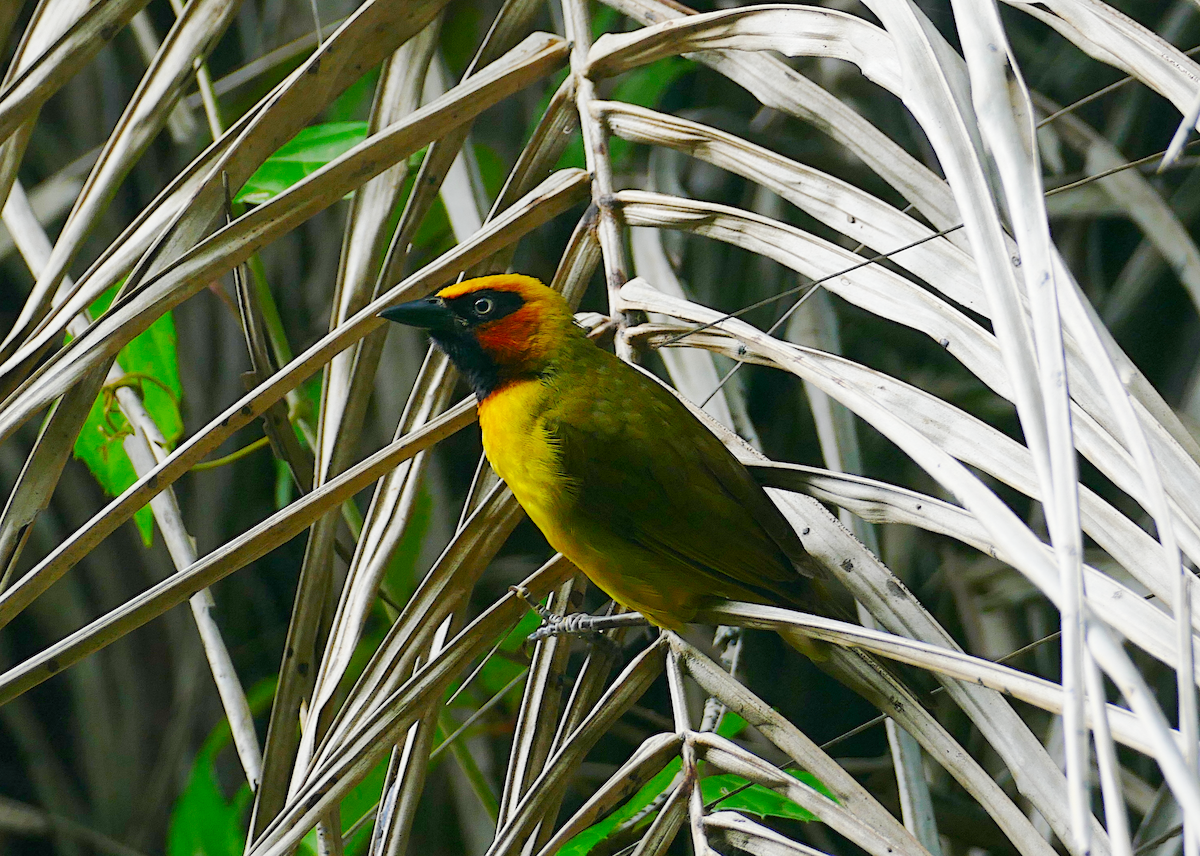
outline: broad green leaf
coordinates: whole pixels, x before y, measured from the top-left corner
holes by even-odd
[[[706,805],[739,789],[744,789],[717,804],[720,809],[737,810],[760,816],[813,822],[816,817],[789,799],[761,785],[748,783],[747,779],[731,774],[719,774],[702,778],[700,785],[702,798]],[[659,773],[628,801],[603,820],[577,835],[559,851],[562,856],[585,856],[666,790],[681,768],[681,760],[677,757],[670,760]],[[833,795],[816,777],[804,771],[786,771],[792,776],[832,799]],[[741,724],[735,721],[730,724],[740,730],[745,723],[740,717],[733,715]],[[651,822],[653,814],[649,814],[639,822],[647,825]]]
[[[215,768],[215,756],[229,738],[227,724],[219,742],[212,739],[218,735],[210,735],[196,757],[187,785],[175,804],[168,831],[167,856],[242,856],[245,834],[242,828],[242,816],[251,799],[249,787],[243,783],[231,801],[226,801],[220,789]]]
[[[621,77],[612,94],[611,99],[648,108],[654,108],[658,106],[669,87],[684,75],[699,68],[697,63],[684,57],[674,56],[632,71]]]
[[[667,789],[674,778],[681,768],[681,760],[677,757],[670,760],[663,769],[641,788],[633,797],[603,820],[580,833],[563,846],[559,852],[560,856],[585,856],[597,845],[603,841],[619,827],[633,817]],[[648,816],[644,821],[649,822]]]
[[[242,856],[245,844],[244,816],[251,801],[249,786],[243,783],[231,799],[227,801],[220,788],[215,765],[217,756],[233,739],[227,719],[222,721],[208,735],[197,754],[186,786],[173,806],[167,837],[167,856]],[[247,694],[251,710],[257,714],[265,711],[274,693],[275,681],[262,681]]]
[[[340,121],[318,124],[305,128],[268,158],[250,177],[236,195],[234,202],[261,204],[279,194],[366,139],[368,124],[364,121]],[[418,166],[424,154],[424,149],[409,156],[410,167]]]
[[[697,62],[681,57],[670,57],[627,73],[620,78],[607,100],[619,101],[649,108],[658,108],[664,96],[671,85],[686,74],[698,68]],[[572,167],[585,169],[585,157],[581,133],[576,130],[556,165],[557,170]],[[633,150],[629,141],[613,136],[609,145],[610,160],[617,169],[625,168]],[[552,84],[542,101],[536,115],[543,115],[553,94],[566,76],[561,72],[551,79]]]
[[[326,122],[305,128],[268,158],[249,178],[233,200],[253,204],[260,204],[279,194],[365,139],[367,135],[367,123],[363,121]]]
[[[178,439],[183,429],[179,408],[182,392],[179,376],[176,333],[172,314],[168,311],[122,349],[117,359],[127,375],[127,383],[140,391],[145,406],[169,444]],[[105,389],[93,404],[74,446],[74,455],[83,461],[109,496],[117,496],[135,482],[137,474],[121,443],[131,430],[110,391]],[[149,547],[153,538],[153,513],[147,505],[135,513],[134,519],[144,543]],[[118,285],[110,289],[92,304],[90,311],[94,318],[106,311],[115,296]]]
[[[658,108],[666,92],[674,82],[698,67],[694,61],[675,56],[635,70],[621,77],[611,96],[611,100],[624,102],[648,108]],[[626,167],[632,154],[632,144],[625,140],[614,136],[610,141],[610,155],[613,165],[619,169]]]
[[[376,67],[364,74],[353,83],[326,108],[323,117],[326,122],[352,122],[366,117],[369,113],[379,77],[380,69]]]
[[[717,727],[716,731],[718,735],[730,739],[736,737],[748,724],[746,720],[734,711],[730,710],[726,710]]]
[[[719,774],[705,778],[701,782],[701,794],[706,805],[728,794],[737,793],[727,797],[718,804],[721,810],[736,810],[764,817],[772,817],[804,821],[812,821],[817,819],[813,814],[786,797],[759,784],[753,784],[743,790],[737,791],[747,785],[747,779],[731,774]],[[788,771],[788,774],[823,792],[824,788],[816,778],[804,771]]]

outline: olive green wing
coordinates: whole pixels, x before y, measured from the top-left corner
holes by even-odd
[[[821,571],[786,520],[755,481],[723,444],[671,393],[627,366],[608,364],[588,380],[594,387],[584,395],[565,396],[545,424],[559,448],[560,466],[573,485],[573,515],[579,526],[623,533],[631,542],[689,569],[700,578],[708,579],[716,597],[748,597],[769,602],[811,605],[811,588],[805,578]]]

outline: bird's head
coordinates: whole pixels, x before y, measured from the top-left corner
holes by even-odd
[[[583,333],[573,325],[573,314],[562,296],[532,277],[516,274],[502,274],[471,279],[445,287],[429,297],[397,305],[379,313],[383,318],[427,330],[434,342],[466,377],[480,400],[507,381],[544,374],[569,341],[581,338]]]

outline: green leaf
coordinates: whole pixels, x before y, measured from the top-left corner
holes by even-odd
[[[676,55],[624,75],[614,89],[610,99],[648,108],[657,108],[670,86],[680,78],[698,67],[694,61]],[[632,153],[632,146],[628,141],[614,136],[610,142],[610,157],[614,166],[619,169],[625,168]]]
[[[509,171],[503,159],[488,145],[476,143],[473,148],[483,185],[488,198],[495,200],[503,186]]]
[[[367,123],[363,121],[326,122],[305,128],[268,158],[250,177],[235,197],[234,201],[261,205],[364,140],[367,135]]]
[[[167,856],[242,856],[245,834],[241,827],[241,818],[251,799],[249,786],[243,783],[231,801],[226,801],[219,787],[214,763],[216,754],[224,743],[214,743],[211,735],[196,758],[187,785],[175,804],[172,814],[168,833]]]
[[[726,710],[718,725],[716,731],[718,735],[730,739],[736,737],[740,732],[746,728],[748,724],[746,720],[734,711],[730,710]]]
[[[736,810],[760,816],[805,821],[817,820],[816,816],[786,797],[759,784],[751,784],[748,788],[724,799],[718,804],[720,810]],[[705,778],[701,782],[701,794],[706,805],[745,786],[748,780],[734,774],[719,774]],[[826,788],[814,777],[805,771],[788,771],[788,774],[823,792]]]
[[[117,358],[127,376],[127,382],[139,390],[146,408],[170,445],[181,436],[183,428],[179,407],[182,391],[179,377],[176,333],[172,315],[168,311],[122,349]],[[117,496],[135,482],[137,473],[122,445],[123,440],[131,431],[131,427],[120,411],[110,391],[102,391],[92,406],[74,445],[74,455],[83,461],[109,496]],[[135,512],[134,519],[144,543],[149,547],[153,538],[153,514],[148,505]],[[106,311],[116,295],[119,284],[112,287],[92,304],[90,311],[94,319]]]
[[[761,785],[751,784],[744,778],[729,773],[704,777],[700,784],[703,801],[706,805],[745,786],[740,792],[721,801],[717,807],[722,810],[738,810],[760,816],[805,821],[818,820],[814,815],[792,801]],[[585,856],[665,791],[681,768],[681,760],[675,757],[633,797],[603,820],[578,834],[558,852],[563,856]],[[790,775],[836,801],[832,793],[815,777],[804,771],[786,771]],[[721,732],[726,726],[739,732],[746,722],[735,714],[727,714]],[[649,825],[653,815],[649,814],[640,822]]]
[[[220,788],[215,765],[217,756],[231,741],[232,737],[228,721],[223,719],[208,735],[197,754],[186,785],[173,806],[167,837],[167,856],[242,856],[245,844],[244,816],[251,800],[251,793],[247,784],[243,783],[231,799],[226,800]],[[275,680],[262,681],[247,694],[251,710],[257,713],[264,712],[274,693]]]
[[[319,124],[305,128],[268,158],[249,178],[234,198],[234,202],[261,204],[276,196],[366,139],[368,124],[364,121],[339,121]],[[425,153],[423,149],[409,157],[409,167],[418,166]]]
[[[656,108],[671,85],[683,76],[697,69],[697,63],[683,57],[673,56],[635,70],[623,76],[615,87],[610,100],[616,100],[648,108]]]
[[[349,122],[357,120],[368,115],[378,81],[380,71],[377,66],[366,73],[353,83],[326,108],[323,118],[328,122]]]
[[[580,833],[573,838],[559,850],[559,856],[585,856],[597,845],[603,841],[619,827],[643,809],[666,790],[681,768],[681,760],[676,756],[668,762],[661,771],[642,787],[633,797],[603,820]]]

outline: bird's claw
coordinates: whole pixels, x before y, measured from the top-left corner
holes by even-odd
[[[550,613],[542,615],[544,623],[527,637],[526,641],[531,644],[546,639],[558,636],[563,636],[579,638],[592,645],[609,656],[618,664],[623,663],[624,657],[620,644],[613,638],[602,631],[621,627],[642,626],[648,623],[639,613],[625,613],[617,615],[602,615],[596,616],[580,613],[575,613],[562,616]]]
[[[615,615],[603,615],[595,616],[584,613],[558,614],[534,600],[526,588],[520,585],[510,586],[510,591],[525,602],[544,622],[525,639],[527,643],[532,644],[552,637],[563,636],[580,638],[605,650],[617,658],[621,659],[620,646],[602,631],[621,627],[644,626],[648,622],[638,613],[632,612]]]
[[[515,595],[525,603],[531,611],[535,612],[543,621],[548,623],[551,621],[560,618],[545,606],[535,600],[524,585],[519,584],[509,586],[509,591]]]
[[[527,644],[533,644],[546,639],[557,637],[578,638],[598,648],[619,662],[624,659],[619,644],[612,638],[596,628],[597,622],[601,622],[610,616],[594,616],[583,613],[574,613],[562,616],[547,611],[540,614],[544,623],[526,637]]]

